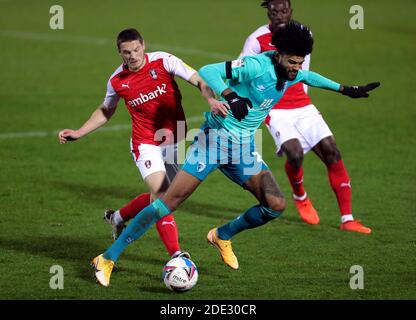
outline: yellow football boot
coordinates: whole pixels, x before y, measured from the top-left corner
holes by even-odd
[[[105,259],[102,254],[93,259],[91,263],[95,270],[95,275],[97,282],[106,287],[108,287],[109,286],[111,274],[114,266],[114,262],[111,260]]]
[[[238,269],[239,267],[238,261],[232,249],[231,241],[229,240],[220,240],[217,234],[217,228],[213,228],[215,229],[211,229],[207,235],[207,239],[210,244],[218,249],[220,253],[221,257],[225,264],[226,264],[233,269]]]

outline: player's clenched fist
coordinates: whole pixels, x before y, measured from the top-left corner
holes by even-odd
[[[68,141],[74,141],[80,138],[81,136],[76,130],[68,129],[63,129],[65,130],[61,130],[58,134],[58,136],[60,144],[63,144],[67,142]]]
[[[243,120],[248,114],[249,107],[250,108],[252,108],[252,104],[250,100],[247,98],[242,97],[238,96],[236,92],[232,92],[223,97],[227,100],[227,101],[231,108],[231,110],[235,118],[239,121]]]

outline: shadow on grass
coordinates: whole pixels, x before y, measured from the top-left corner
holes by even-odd
[[[89,202],[95,203],[99,205],[103,205],[103,199],[109,196],[113,198],[119,198],[122,200],[119,204],[124,204],[125,201],[129,201],[129,199],[134,199],[138,195],[145,192],[148,192],[144,185],[137,188],[132,188],[121,185],[112,185],[108,184],[104,185],[98,185],[74,183],[63,181],[49,181],[50,185],[54,188],[64,190],[84,199]]]
[[[103,251],[103,245],[101,241],[96,241],[89,239],[53,236],[40,236],[36,237],[33,236],[22,239],[8,238],[0,237],[0,246],[2,249],[13,250],[36,256],[40,256],[56,260],[55,264],[64,265],[63,261],[67,262],[75,266],[77,278],[90,282],[94,279],[90,262],[93,257]],[[138,265],[144,265],[143,269],[150,269],[154,270],[158,268],[162,271],[162,267],[167,260],[161,258],[157,259],[143,255],[139,258],[126,254],[123,259],[134,259]],[[137,269],[133,269],[128,267],[124,267],[121,261],[116,272],[137,272]],[[160,276],[157,274],[149,275],[149,277],[154,277],[154,280],[160,281]]]
[[[135,189],[119,185],[113,185],[99,186],[87,185],[62,181],[53,181],[49,183],[55,188],[61,189],[75,194],[78,197],[80,197],[86,201],[91,202],[99,206],[105,207],[105,200],[107,196],[118,198],[122,200],[119,205],[121,207],[141,193],[148,192],[142,185],[140,188]],[[195,215],[216,219],[232,219],[236,217],[247,209],[243,207],[240,208],[234,204],[229,202],[227,206],[227,201],[219,200],[218,203],[202,203],[188,199],[178,208],[179,212],[181,209]],[[253,205],[257,204],[257,202],[253,197]]]

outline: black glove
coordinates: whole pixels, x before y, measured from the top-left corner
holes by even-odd
[[[238,121],[240,121],[246,117],[248,113],[248,108],[252,108],[252,104],[250,100],[248,98],[244,98],[237,95],[237,93],[233,92],[224,96],[230,107],[233,115]]]
[[[352,98],[365,98],[369,97],[368,91],[374,90],[376,88],[380,86],[380,82],[375,82],[373,83],[368,84],[365,86],[351,86],[353,87],[344,86],[343,85],[344,89],[342,92],[343,95],[346,95]]]

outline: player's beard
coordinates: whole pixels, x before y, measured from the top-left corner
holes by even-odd
[[[274,62],[274,67],[276,75],[278,80],[277,81],[276,88],[278,91],[282,91],[286,82],[289,80],[290,80],[288,76],[287,70],[279,63],[278,62]]]
[[[293,70],[289,71],[291,72],[287,71],[288,76],[288,80],[291,81],[295,80],[297,76],[298,72],[299,71],[291,71]],[[290,76],[292,73],[293,77]]]

